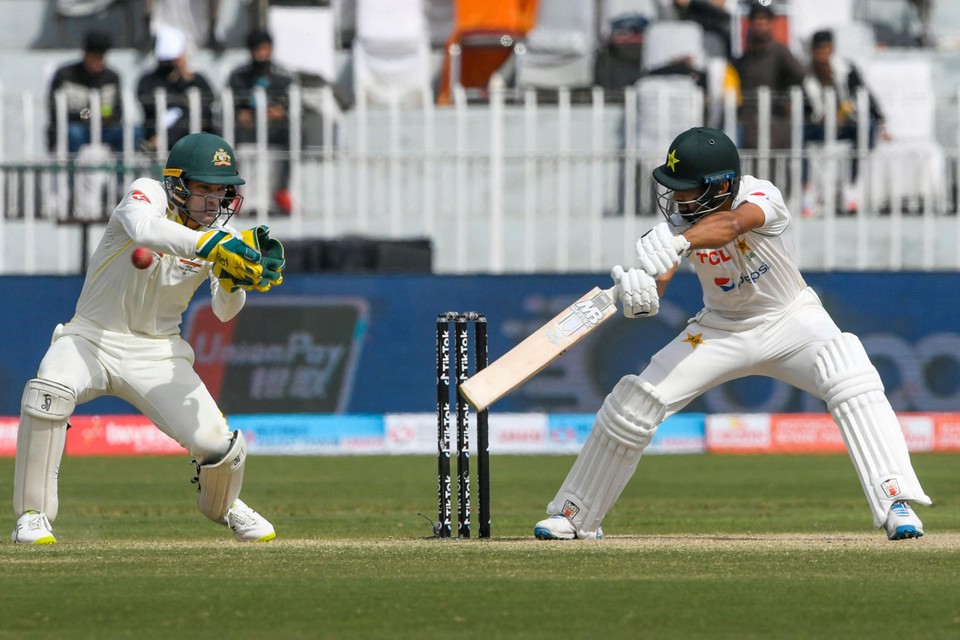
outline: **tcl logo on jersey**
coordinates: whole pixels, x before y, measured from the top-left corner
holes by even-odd
[[[702,250],[695,252],[702,264],[718,265],[731,260],[731,255],[727,253],[725,249],[717,250]],[[755,258],[756,254],[743,238],[738,238],[734,246],[746,259],[751,260]]]
[[[696,254],[702,264],[704,263],[716,266],[724,262],[727,262],[731,260],[731,256],[723,249],[717,250],[698,250]]]
[[[734,284],[732,279],[728,278],[715,278],[714,283],[725,292],[729,292],[736,288],[737,289],[741,288],[745,283],[754,284],[759,280],[761,276],[769,271],[769,267],[765,262],[756,269],[746,274],[741,274],[738,282]]]
[[[131,199],[141,202],[148,203],[149,205],[150,201],[149,198],[142,192],[138,190],[134,190],[131,194]]]

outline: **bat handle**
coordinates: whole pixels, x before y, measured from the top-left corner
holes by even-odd
[[[615,304],[619,301],[621,288],[620,283],[616,283],[611,287],[603,291],[612,299]]]

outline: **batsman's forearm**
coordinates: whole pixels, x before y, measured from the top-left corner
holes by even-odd
[[[690,244],[690,249],[715,249],[731,242],[740,236],[764,224],[765,220],[765,215],[762,209],[754,203],[744,202],[733,211],[719,211],[705,216],[686,230],[682,234]]]
[[[682,234],[690,244],[690,249],[714,249],[727,244],[744,232],[737,218],[729,212],[717,212],[702,219],[686,230]]]
[[[658,297],[662,298],[664,295],[673,277],[677,273],[678,266],[675,266],[665,274],[656,279]]]

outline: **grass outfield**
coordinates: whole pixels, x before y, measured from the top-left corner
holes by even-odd
[[[30,548],[0,542],[0,638],[320,638],[821,638],[960,638],[960,456],[916,455],[913,462],[936,506],[917,509],[928,531],[923,539],[891,542],[875,529],[849,460],[844,456],[647,456],[604,526],[607,540],[564,543],[533,541],[531,529],[573,462],[571,457],[493,457],[492,464],[493,541],[430,540],[430,525],[417,512],[436,517],[435,460],[425,457],[253,457],[248,460],[245,500],[274,521],[279,539],[269,544],[239,545],[226,530],[203,519],[195,509],[191,465],[182,457],[134,459],[66,459],[61,470],[61,512],[56,524],[57,546]],[[0,492],[9,496],[14,460],[0,458]],[[2,534],[7,541],[14,520],[9,514]]]

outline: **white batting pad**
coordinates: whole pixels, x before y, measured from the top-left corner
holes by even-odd
[[[228,450],[219,461],[199,466],[198,478],[199,486],[198,507],[202,514],[211,520],[226,525],[226,513],[239,496],[243,481],[246,453],[245,442],[242,432],[234,431],[234,437]]]
[[[56,519],[58,508],[58,474],[66,439],[67,421],[75,408],[76,400],[72,390],[55,382],[37,378],[26,382],[22,398],[20,422],[18,432],[15,467],[13,504],[15,512],[18,516],[29,510],[42,511],[51,523]]]
[[[885,395],[881,379],[858,338],[847,332],[823,345],[817,355],[816,372],[819,391],[839,428],[873,514],[875,527],[882,526],[892,503],[901,500],[910,500],[929,505],[932,501],[924,492],[913,469],[904,437],[896,415]]]
[[[570,518],[576,528],[579,537],[588,537],[596,532],[607,512],[617,500],[634,472],[644,449],[648,445],[665,414],[666,404],[654,386],[632,374],[622,378],[606,398],[597,415],[593,428],[574,465],[556,496],[546,509],[549,514],[561,513]]]

